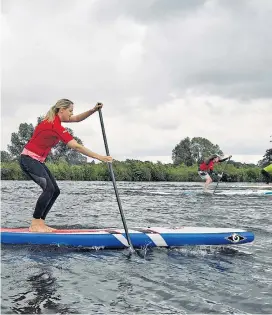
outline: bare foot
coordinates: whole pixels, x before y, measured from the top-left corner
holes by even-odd
[[[33,218],[30,226],[29,229],[30,232],[51,232],[56,230],[50,227],[45,225],[44,220],[40,219],[37,219]]]
[[[50,232],[54,231],[58,230],[57,229],[50,227],[46,225],[44,225],[46,228],[50,230]]]
[[[41,223],[44,227],[48,228],[51,232],[57,230],[57,229],[50,227],[47,225],[45,223],[44,219],[41,219]]]
[[[29,231],[32,232],[36,232],[45,233],[52,232],[52,228],[50,228],[44,225],[33,225],[32,227],[32,225],[29,227]]]

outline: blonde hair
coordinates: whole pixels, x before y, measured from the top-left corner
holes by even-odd
[[[49,122],[53,122],[55,118],[55,117],[61,108],[67,109],[71,105],[73,105],[73,102],[67,99],[60,99],[62,100],[58,100],[56,104],[50,108],[50,109],[47,113],[44,119],[45,120],[47,120]]]

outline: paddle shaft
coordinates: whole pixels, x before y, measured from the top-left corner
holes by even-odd
[[[108,163],[108,165],[112,181],[115,192],[116,197],[119,208],[120,213],[125,231],[128,243],[132,252],[136,251],[134,249],[129,235],[125,217],[123,212],[121,202],[118,191],[113,170],[112,163]],[[99,114],[101,127],[104,141],[105,147],[106,152],[107,156],[110,156],[107,140],[102,113],[102,111],[99,107]]]
[[[222,176],[230,159],[229,157],[225,164],[221,174]],[[217,184],[213,192],[214,195],[215,191],[217,188],[222,177],[218,179]]]

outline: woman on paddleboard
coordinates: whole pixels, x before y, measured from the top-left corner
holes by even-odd
[[[60,123],[65,122],[80,122],[87,118],[94,113],[100,108],[102,108],[103,104],[99,103],[92,109],[78,115],[73,115],[73,102],[67,99],[61,99],[53,106],[50,109],[43,120],[37,125],[31,138],[22,151],[20,158],[20,165],[23,171],[36,183],[41,187],[43,191],[37,201],[31,224],[29,228],[30,232],[52,232],[54,229],[45,224],[45,219],[47,215],[60,193],[60,190],[55,179],[45,164],[45,161],[52,148],[60,141],[64,142],[69,147],[81,153],[86,156],[105,162],[112,162],[112,156],[103,156],[93,152],[77,142]]]
[[[214,154],[207,159],[202,162],[199,166],[198,173],[201,178],[206,180],[204,187],[204,191],[207,191],[207,189],[209,185],[213,181],[211,175],[216,175],[220,178],[223,176],[215,173],[213,169],[214,168],[214,164],[223,162],[231,158],[233,156],[231,155],[223,159],[220,159],[220,157],[218,155]]]

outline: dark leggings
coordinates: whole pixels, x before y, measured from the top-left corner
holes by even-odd
[[[60,192],[59,188],[54,178],[49,170],[44,163],[42,163],[26,155],[20,155],[20,165],[22,169],[26,175],[41,187],[43,191],[39,198],[38,198],[33,216],[33,218],[37,219],[41,219],[45,220],[46,216],[53,205],[58,196],[59,196]]]

